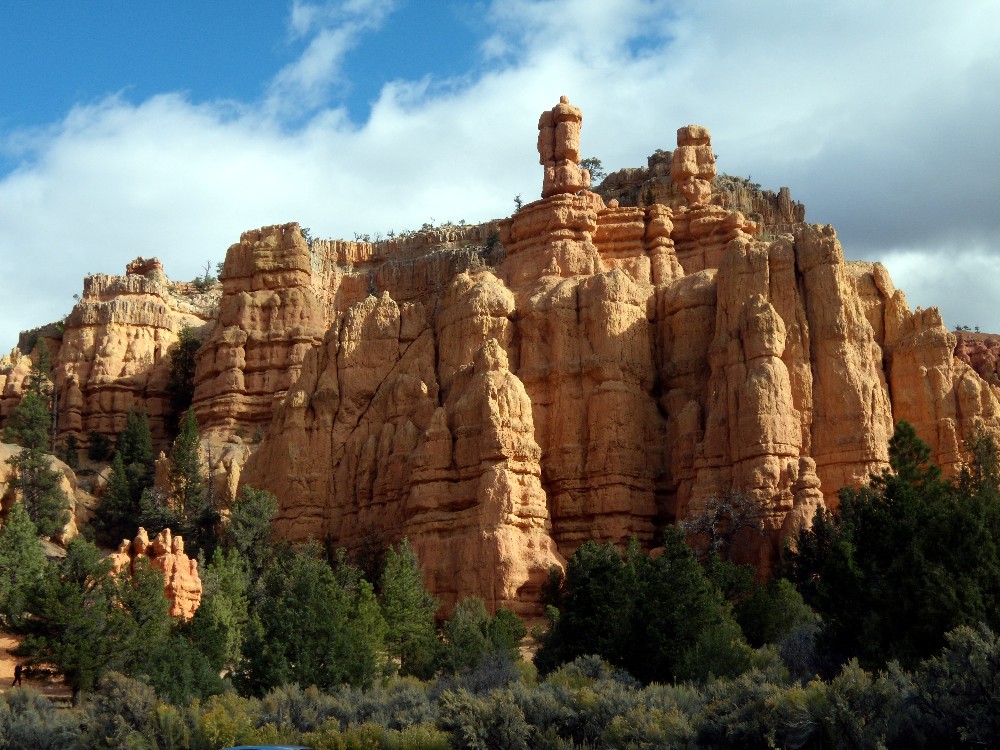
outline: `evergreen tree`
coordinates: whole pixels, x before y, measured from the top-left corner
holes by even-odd
[[[14,503],[0,529],[0,620],[8,624],[19,624],[23,621],[28,592],[37,584],[45,570],[46,560],[37,535],[37,530],[22,504]]]
[[[353,587],[344,586],[315,546],[296,551],[288,551],[272,562],[264,575],[262,596],[249,622],[242,669],[237,681],[252,693],[261,694],[278,685],[295,684],[329,689],[343,683],[362,686],[370,685],[379,670],[384,649],[385,623],[369,583],[357,576],[339,576],[355,580]]]
[[[6,442],[18,444],[27,449],[43,452],[49,450],[49,433],[52,421],[52,410],[50,400],[52,386],[49,376],[50,367],[47,347],[43,344],[37,351],[31,370],[25,381],[22,399],[6,421],[3,434]]]
[[[251,580],[258,580],[272,554],[271,524],[277,513],[278,507],[276,498],[269,492],[245,486],[230,509],[229,519],[224,531],[224,542],[227,548],[236,552],[245,564]]]
[[[143,489],[151,484],[154,458],[151,433],[146,412],[136,412],[133,407],[128,413],[125,427],[117,438],[116,453],[120,455],[127,470],[129,484],[133,495],[138,497]]]
[[[131,538],[140,524],[142,495],[151,486],[153,473],[152,439],[146,415],[130,409],[124,430],[119,435],[108,486],[97,509],[94,525],[98,533],[98,538],[106,544],[113,545],[120,539]]]
[[[50,468],[49,460],[45,455],[49,447],[49,432],[52,421],[50,402],[51,384],[48,377],[49,367],[47,349],[42,346],[26,382],[26,392],[4,426],[4,440],[23,446],[23,450],[8,459],[16,474],[23,502],[30,518],[42,536],[56,535],[69,520],[69,500],[60,487],[62,474]]]
[[[29,592],[26,609],[28,614],[18,631],[27,636],[21,650],[34,663],[54,664],[64,676],[74,695],[74,702],[78,704],[81,693],[90,690],[110,668],[124,670],[140,661],[143,655],[159,645],[169,626],[168,605],[163,593],[163,579],[160,573],[145,566],[139,566],[134,575],[115,575],[110,568],[110,563],[93,544],[78,537],[68,545],[66,559],[48,566],[39,583]]]
[[[8,419],[4,427],[4,440],[9,443],[15,443],[27,449],[43,452],[48,448],[49,423],[51,418],[47,395],[29,389],[24,395]]]
[[[490,617],[482,600],[471,596],[457,603],[449,620],[442,626],[445,643],[442,664],[447,670],[459,673],[476,669],[487,658],[499,658],[509,661],[520,660],[518,648],[527,631],[518,617],[512,611],[502,608],[498,609],[495,615]]]
[[[410,674],[426,679],[432,675],[439,649],[434,618],[440,603],[426,589],[423,572],[417,558],[408,541],[405,537],[397,548],[387,550],[385,567],[381,579],[379,600],[387,626],[386,643],[388,654],[400,660],[400,673]]]
[[[69,499],[61,487],[63,476],[61,472],[50,468],[50,458],[40,451],[27,447],[7,460],[16,473],[22,501],[29,517],[42,536],[53,536],[59,533],[70,520]]]
[[[233,673],[239,666],[249,618],[249,599],[248,594],[250,582],[248,567],[237,551],[216,549],[212,559],[202,570],[203,593],[201,602],[191,622],[182,629],[183,635],[198,646],[217,673],[225,670]]]
[[[807,600],[824,619],[821,642],[837,658],[857,657],[864,666],[880,667],[893,658],[910,667],[942,648],[945,634],[956,627],[983,622],[994,628],[1000,627],[1000,500],[995,482],[995,447],[973,447],[981,456],[954,484],[943,480],[939,468],[930,464],[930,451],[907,422],[900,422],[890,443],[890,468],[872,477],[868,487],[843,490],[837,516],[819,510],[811,529],[801,531],[788,558],[788,574]]]
[[[662,554],[655,558],[642,554],[634,540],[623,556],[612,544],[601,546],[589,541],[577,549],[567,568],[560,610],[534,662],[545,673],[582,655],[595,654],[644,681],[672,681],[676,679],[706,679],[711,673],[717,676],[737,674],[749,667],[750,651],[718,588],[708,579],[678,530],[672,527],[666,530]]]
[[[172,351],[168,384],[167,388],[169,396],[170,410],[175,420],[180,421],[183,416],[189,409],[193,401],[194,393],[194,381],[196,369],[196,354],[202,343],[191,327],[183,327],[178,334],[178,342]]]
[[[62,457],[63,461],[75,472],[79,470],[79,444],[78,440],[74,434],[69,434],[66,438],[63,448]]]
[[[215,546],[215,526],[220,522],[220,515],[211,502],[200,453],[200,438],[196,416],[192,408],[185,414],[180,431],[171,448],[169,476],[170,488],[169,494],[165,496],[153,489],[147,489],[140,499],[140,518],[144,527],[151,531],[158,531],[168,526],[176,533],[181,534],[192,547],[210,557]]]

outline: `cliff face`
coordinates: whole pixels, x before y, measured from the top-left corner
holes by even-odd
[[[773,211],[754,220],[725,207],[712,188],[715,169],[708,132],[699,127],[682,128],[670,162],[671,184],[685,205],[625,206],[579,188],[583,178],[553,154],[574,154],[574,148],[551,145],[553,123],[575,122],[564,101],[539,126],[546,198],[527,205],[497,228],[506,254],[495,267],[464,267],[440,278],[434,293],[413,294],[434,259],[453,250],[429,248],[396,273],[370,276],[372,297],[336,302],[322,343],[304,358],[301,376],[278,408],[266,439],[245,467],[244,482],[273,489],[282,501],[278,529],[290,538],[327,537],[354,548],[374,536],[391,541],[408,535],[445,604],[470,593],[537,615],[537,589],[549,565],[558,565],[586,538],[622,543],[632,536],[652,546],[661,527],[705,511],[713,499],[735,490],[752,497],[761,513],[768,541],[747,541],[737,555],[767,567],[782,536],[810,520],[818,504],[836,505],[836,491],[887,465],[887,446],[895,421],[911,420],[946,468],[961,462],[961,444],[975,423],[997,428],[1000,393],[955,353],[956,342],[934,310],[912,312],[880,264],[846,263],[833,228],[804,224],[798,204],[776,198]]]
[[[137,259],[129,264],[123,276],[100,274],[85,277],[82,294],[58,332],[53,325],[42,331],[41,341],[48,346],[53,365],[52,375],[58,398],[58,443],[72,433],[84,447],[92,431],[113,439],[123,428],[130,408],[146,411],[155,443],[162,448],[176,425],[168,425],[170,357],[183,327],[200,330],[218,317],[218,290],[202,293],[190,284],[169,282],[158,259]],[[6,417],[16,406],[22,394],[24,377],[31,371],[31,359],[17,351],[0,362],[0,415]]]
[[[470,594],[530,616],[540,615],[539,590],[547,575],[587,539],[654,546],[662,527],[709,512],[715,499],[736,491],[749,497],[767,534],[742,540],[736,556],[764,567],[772,563],[781,537],[809,521],[820,504],[835,507],[838,490],[887,465],[887,446],[895,421],[908,419],[947,469],[962,462],[962,443],[975,427],[1000,428],[996,342],[947,332],[936,310],[911,310],[880,264],[846,262],[832,227],[804,224],[804,209],[787,194],[761,192],[745,181],[717,177],[708,130],[695,125],[679,129],[677,150],[655,154],[648,169],[617,172],[591,193],[588,173],[578,167],[581,113],[565,99],[540,118],[538,139],[544,196],[505,220],[474,227],[448,227],[375,243],[306,241],[295,223],[247,232],[226,254],[217,318],[201,307],[189,314],[208,319],[206,341],[198,356],[195,404],[223,497],[232,497],[240,483],[273,491],[279,498],[278,533],[292,539],[323,538],[351,550],[408,537],[445,607]],[[58,359],[60,371],[79,380],[80,397],[66,397],[67,421],[78,410],[81,427],[113,424],[126,402],[143,400],[153,414],[163,406],[158,370],[183,310],[145,277],[93,282],[71,317]],[[11,383],[22,364],[10,362]]]

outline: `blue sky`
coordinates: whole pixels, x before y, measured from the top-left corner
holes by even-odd
[[[993,0],[944,1],[850,0],[835,3],[662,0],[344,0],[340,2],[0,2],[0,352],[12,347],[19,331],[66,315],[88,272],[120,273],[136,255],[161,257],[170,278],[190,279],[250,228],[297,219],[322,237],[345,237],[450,220],[482,221],[511,213],[515,193],[534,200],[542,183],[535,146],[537,116],[565,94],[584,111],[583,150],[612,169],[641,165],[656,148],[673,148],[675,128],[695,121],[711,128],[721,171],[748,176],[774,190],[786,184],[807,206],[807,220],[836,226],[849,258],[884,261],[913,306],[939,305],[948,325],[968,324],[999,332],[1000,261],[1000,5]]]

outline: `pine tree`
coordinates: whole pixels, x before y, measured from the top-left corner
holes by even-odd
[[[52,387],[49,377],[48,349],[43,345],[38,351],[29,374],[25,380],[25,390],[21,400],[6,422],[3,434],[5,442],[18,444],[26,448],[38,451],[46,451],[49,447],[49,434],[52,418],[50,399]]]
[[[102,542],[113,545],[120,539],[132,537],[141,520],[141,500],[144,491],[151,487],[153,472],[152,440],[146,415],[129,410],[125,428],[119,436],[108,487],[96,512],[95,526]]]
[[[400,672],[428,679],[433,673],[439,649],[435,625],[435,615],[439,605],[439,601],[427,591],[419,561],[405,537],[396,549],[390,548],[386,555],[385,569],[382,576],[379,601],[388,627],[386,645],[388,653],[400,660]]]
[[[184,327],[179,331],[177,344],[171,354],[170,374],[167,388],[170,400],[170,409],[175,419],[180,420],[192,403],[194,395],[194,380],[196,368],[196,354],[202,343],[191,327]]]
[[[49,433],[52,417],[49,399],[51,384],[48,378],[48,351],[42,346],[26,382],[26,392],[4,427],[4,440],[24,446],[23,450],[8,459],[8,464],[14,468],[26,511],[41,535],[50,536],[58,533],[69,520],[69,500],[60,487],[61,473],[50,468],[49,460],[45,455],[49,447]]]
[[[182,535],[192,548],[210,557],[214,549],[215,539],[215,528],[221,518],[211,499],[200,455],[200,440],[196,415],[192,409],[186,413],[181,424],[181,430],[171,448],[169,476],[170,490],[166,496],[154,489],[148,489],[142,493],[140,500],[140,518],[144,527],[151,531],[157,531],[168,525],[177,533]]]
[[[277,512],[277,500],[271,493],[245,486],[230,509],[229,519],[225,529],[225,544],[228,549],[235,551],[246,566],[251,580],[259,580],[272,553],[271,530],[271,523]]]
[[[78,703],[81,693],[91,690],[105,673],[111,669],[128,670],[130,666],[140,663],[144,654],[159,646],[169,628],[168,604],[164,596],[162,574],[145,566],[140,566],[134,575],[116,575],[111,571],[110,563],[93,544],[77,537],[68,545],[66,559],[47,567],[38,585],[32,588],[27,599],[27,616],[18,631],[26,636],[22,650],[32,662],[54,664],[63,674],[74,695],[74,703]]]
[[[46,559],[38,538],[37,530],[22,504],[16,502],[11,509],[0,530],[0,617],[7,624],[17,624],[22,622],[28,593],[40,579],[45,569]]]
[[[169,476],[172,502],[180,516],[187,521],[196,517],[206,501],[206,486],[200,454],[200,438],[196,416],[192,408],[185,413],[181,423],[180,431],[171,448]]]
[[[63,475],[58,471],[50,468],[49,457],[37,450],[27,448],[8,459],[8,463],[14,468],[21,493],[22,502],[29,517],[42,536],[53,536],[59,533],[70,520],[69,500],[61,486]]]

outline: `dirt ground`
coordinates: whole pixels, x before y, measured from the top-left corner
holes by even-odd
[[[17,647],[18,641],[8,633],[0,632],[0,693],[5,692],[11,688],[14,677],[14,669],[18,660],[11,652]],[[22,686],[31,686],[51,699],[62,701],[68,701],[71,697],[71,690],[59,679],[54,679],[47,676],[40,677],[25,675],[22,679]]]

